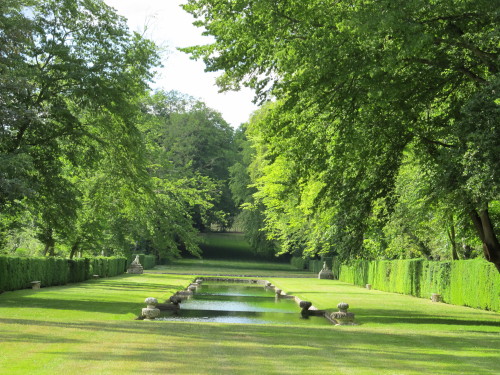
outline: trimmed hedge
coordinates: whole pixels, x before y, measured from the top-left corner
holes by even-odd
[[[293,256],[290,261],[290,264],[294,267],[301,270],[307,270],[309,265],[309,260],[301,257]]]
[[[76,259],[68,259],[69,273],[68,282],[71,283],[81,282],[90,278],[90,259],[86,258],[78,258]]]
[[[145,255],[144,258],[144,263],[142,264],[144,269],[151,269],[155,267],[156,263],[156,259],[154,255]]]
[[[31,287],[31,281],[41,281],[42,287],[59,285],[63,285],[69,283],[80,282],[88,279],[94,274],[98,274],[102,277],[106,277],[113,276],[124,273],[127,262],[126,258],[114,257],[102,257],[90,259],[86,258],[69,259],[54,257],[24,257],[0,256],[0,291],[9,291],[27,288]]]
[[[309,263],[309,270],[314,273],[318,273],[323,269],[323,265],[324,261],[320,260],[310,260]]]
[[[482,259],[439,262],[415,259],[407,260],[381,261],[356,261],[349,265],[342,265],[339,280],[361,286],[372,284],[373,289],[410,295],[423,298],[429,298],[433,292],[441,295],[443,302],[447,303],[500,312],[500,274],[493,264]]]
[[[127,264],[127,259],[123,257],[98,257],[90,259],[90,275],[98,275],[101,277],[110,277],[118,275],[126,272]]]

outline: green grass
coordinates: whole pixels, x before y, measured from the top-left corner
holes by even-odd
[[[275,263],[259,261],[243,260],[232,261],[228,260],[202,259],[182,259],[175,261],[171,264],[163,266],[156,266],[154,270],[148,270],[148,272],[163,273],[186,273],[196,275],[210,275],[233,276],[255,276],[268,277],[272,276],[277,277],[315,277],[316,275],[308,271],[298,270],[286,263]]]
[[[286,278],[287,270],[275,265],[261,263],[246,267],[240,263],[220,262],[222,274],[239,274],[243,271],[257,271],[287,292],[311,301],[319,308],[333,310],[339,301],[349,302],[359,325],[344,327],[319,327],[229,324],[133,321],[144,305],[143,300],[151,295],[161,300],[187,285],[194,276],[158,274],[127,275],[60,287],[43,288],[38,292],[25,290],[0,294],[0,374],[56,374],[65,372],[92,374],[302,374],[500,374],[500,314],[438,303],[406,296],[364,289],[339,282],[312,278]],[[211,261],[207,264],[177,263],[175,270],[188,273],[192,271],[217,272],[217,263]],[[273,277],[265,276],[278,271],[284,273]]]
[[[229,260],[262,260],[264,256],[253,253],[251,246],[246,240],[244,234],[240,233],[205,233],[201,235],[202,243],[200,247],[202,251],[203,258],[207,259],[216,259],[220,260],[224,259]],[[272,255],[268,261],[289,263],[289,257],[283,256],[277,258]]]

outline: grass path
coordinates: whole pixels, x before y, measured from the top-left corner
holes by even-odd
[[[284,273],[271,278],[272,282],[287,292],[313,302],[318,308],[334,310],[338,301],[348,302],[360,325],[348,327],[319,327],[228,324],[135,321],[146,297],[153,296],[163,300],[189,283],[194,276],[158,274],[128,275],[60,287],[42,288],[39,292],[25,290],[0,294],[0,374],[121,374],[302,374],[500,374],[500,314],[437,303],[406,296],[364,289],[335,281],[284,277],[287,270],[279,270]],[[241,264],[222,263],[220,268],[227,272],[237,274],[243,269]],[[257,273],[262,264],[254,265],[247,264],[245,269]],[[269,275],[277,271],[269,264],[262,273]],[[210,263],[207,272],[216,272],[215,263]],[[190,267],[183,268],[179,265],[177,271],[190,272]],[[196,271],[203,271],[203,267],[197,264]]]
[[[285,263],[278,263],[238,260],[234,261],[224,260],[202,259],[181,259],[167,266],[157,266],[152,270],[147,270],[148,273],[188,274],[232,276],[247,276],[251,277],[255,276],[264,277],[268,277],[272,276],[279,277],[303,277],[314,278],[316,275],[308,271],[303,271],[295,269],[289,264]]]

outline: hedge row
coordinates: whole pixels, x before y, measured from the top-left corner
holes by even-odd
[[[292,266],[300,270],[307,270],[309,265],[309,260],[301,257],[297,257],[295,256],[291,258],[290,263]]]
[[[27,288],[31,286],[31,281],[41,281],[41,286],[52,286],[84,281],[96,274],[102,277],[109,277],[124,273],[126,271],[127,259],[120,257],[106,257],[69,259],[53,257],[22,257],[0,256],[0,291],[9,291]]]
[[[90,269],[91,275],[98,275],[101,277],[110,277],[122,274],[127,271],[127,259],[124,257],[98,257],[90,259]]]
[[[442,262],[429,261],[421,259],[411,259],[409,260],[379,261],[357,261],[350,265],[341,265],[340,280],[362,286],[370,283],[373,289],[410,295],[423,298],[430,298],[431,294],[436,293],[441,295],[443,302],[500,312],[500,274],[492,263],[480,259],[476,260],[465,260]]]

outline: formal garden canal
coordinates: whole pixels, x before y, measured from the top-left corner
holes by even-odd
[[[274,288],[255,281],[246,284],[240,280],[218,281],[205,280],[200,285],[192,289],[192,294],[183,299],[178,310],[163,311],[157,320],[193,322],[240,323],[247,324],[266,324],[331,325],[329,321],[322,316],[310,316],[306,318],[302,317],[300,308],[295,299],[285,295],[277,296]]]

